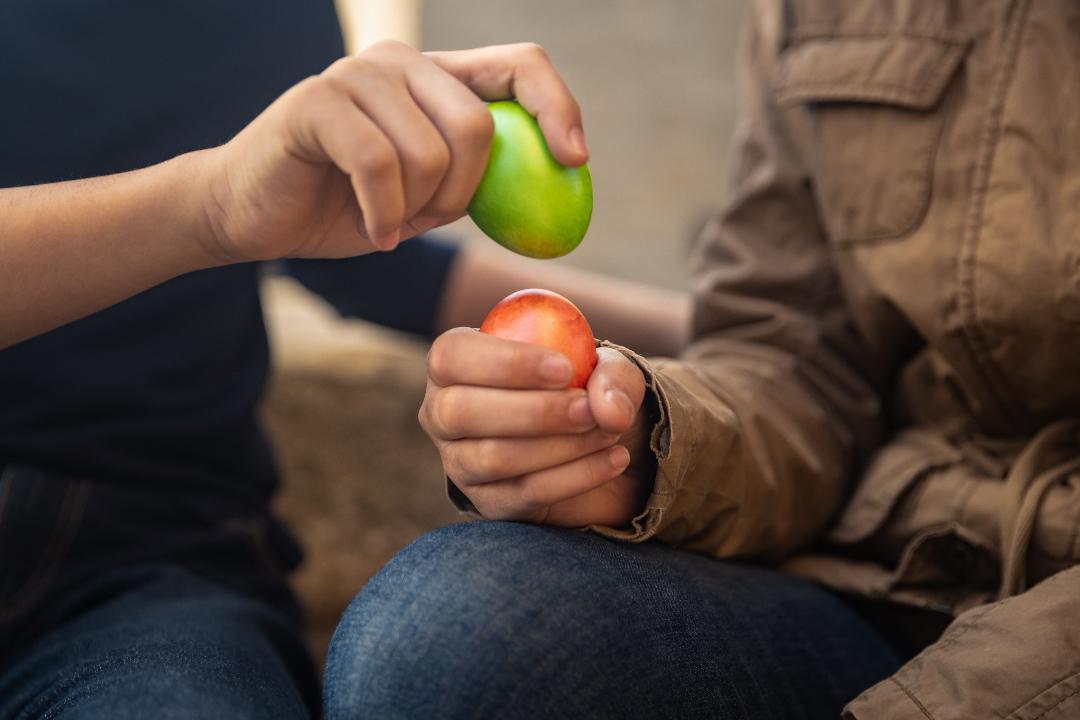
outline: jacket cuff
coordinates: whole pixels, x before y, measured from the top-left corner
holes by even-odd
[[[681,457],[673,458],[671,454],[671,440],[674,426],[679,422],[672,414],[672,406],[668,394],[657,372],[658,361],[651,362],[628,348],[606,341],[599,341],[598,346],[613,349],[623,354],[641,370],[645,379],[646,389],[646,402],[653,405],[657,419],[650,432],[649,446],[656,459],[656,469],[651,492],[642,511],[625,527],[612,527],[600,525],[588,526],[588,530],[612,539],[631,542],[642,542],[654,537],[663,525],[665,517],[672,505],[683,469]]]
[[[462,491],[457,487],[449,476],[445,476],[446,494],[449,501],[458,511],[471,517],[477,519],[483,519],[475,507]]]

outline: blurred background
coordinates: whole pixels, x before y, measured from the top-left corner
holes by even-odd
[[[687,249],[700,224],[723,200],[727,148],[734,120],[733,59],[743,3],[739,0],[681,0],[677,3],[635,0],[338,0],[345,36],[353,52],[386,36],[426,49],[452,49],[530,40],[543,44],[582,105],[595,189],[595,210],[590,231],[580,248],[558,262],[673,288],[685,287]],[[277,507],[299,536],[309,558],[295,579],[309,612],[313,646],[320,655],[344,606],[371,574],[404,545],[430,528],[459,519],[446,500],[439,458],[418,427],[415,414],[423,395],[425,346],[420,341],[354,320],[344,320],[289,279],[269,278],[264,293],[277,369],[263,413],[276,443],[285,483]],[[443,232],[463,242],[491,243],[466,218]]]
[[[732,60],[743,7],[743,0],[681,0],[671,3],[648,0],[388,0],[338,0],[349,47],[356,51],[382,37],[394,37],[425,50],[447,50],[523,41],[537,41],[546,48],[582,106],[595,190],[595,213],[586,243],[560,262],[674,288],[684,288],[686,246],[705,217],[717,207],[723,195],[727,148],[734,117]],[[482,236],[466,219],[449,229],[469,241]]]

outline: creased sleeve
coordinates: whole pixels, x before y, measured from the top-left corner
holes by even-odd
[[[832,254],[818,217],[809,176],[770,84],[782,37],[778,3],[751,6],[741,45],[739,67],[740,117],[734,146],[730,204],[704,231],[695,259],[695,341],[679,360],[635,358],[645,375],[660,418],[651,437],[659,465],[647,507],[630,528],[592,528],[603,535],[633,541],[655,537],[674,545],[720,557],[782,557],[820,534],[845,497],[854,466],[874,448],[880,435],[880,404],[875,380],[879,363],[868,351],[844,302]]]

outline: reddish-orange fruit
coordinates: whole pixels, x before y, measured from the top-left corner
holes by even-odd
[[[541,345],[560,352],[570,360],[574,370],[571,387],[584,388],[597,362],[594,335],[586,318],[574,304],[557,293],[541,289],[526,289],[511,294],[494,306],[481,325],[480,331],[502,338]]]

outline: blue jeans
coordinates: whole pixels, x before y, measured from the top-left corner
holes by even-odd
[[[294,560],[295,546],[262,507],[221,500],[218,494],[143,484],[104,481],[26,465],[0,468],[0,718],[292,718],[309,716],[319,703],[319,682],[304,644],[300,612],[285,582],[285,571]]]
[[[710,560],[656,544],[627,545],[572,531],[493,522],[456,525],[428,534],[404,550],[369,583],[348,609],[334,636],[326,671],[324,700],[328,720],[347,718],[678,718],[749,719],[838,718],[843,705],[861,691],[895,671],[900,663],[889,646],[847,603],[820,587],[758,566]]]
[[[193,718],[211,720],[254,718],[307,718],[310,714],[299,686],[304,685],[306,654],[293,618],[262,601],[231,591],[173,565],[126,569],[105,575],[84,593],[87,609],[42,635],[0,669],[0,718],[73,718],[121,720],[152,718]]]
[[[713,561],[655,544],[622,545],[581,533],[507,523],[469,523],[430,533],[399,554],[353,602],[335,635],[325,678],[328,718],[486,718],[581,717],[836,718],[843,703],[899,665],[888,645],[846,603],[819,587],[759,567]],[[171,564],[117,569],[82,587],[68,617],[0,664],[0,718],[305,718],[311,711],[303,702],[307,662],[294,617],[273,605]]]

